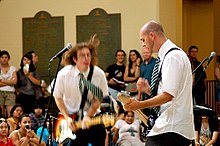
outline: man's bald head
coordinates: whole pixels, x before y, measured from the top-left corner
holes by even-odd
[[[162,26],[157,22],[153,20],[152,20],[147,23],[141,28],[141,32],[145,34],[149,34],[151,32],[157,33],[159,35],[164,34],[164,31]]]

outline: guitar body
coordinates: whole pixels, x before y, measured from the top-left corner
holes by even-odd
[[[57,120],[55,124],[54,132],[54,136],[57,143],[64,143],[67,138],[69,138],[73,140],[76,139],[76,136],[68,126],[67,122],[62,114],[59,114]],[[74,119],[76,118],[77,114],[73,114],[71,117]]]
[[[58,119],[55,124],[54,133],[54,135],[56,142],[60,144],[65,142],[66,139],[70,139],[75,140],[77,138],[76,136],[69,127],[67,123],[67,122],[62,114],[61,113],[58,117]],[[87,123],[85,123],[89,126],[92,126],[102,124],[104,124],[105,127],[112,126],[115,124],[115,115],[111,115],[106,114],[91,118],[91,120]],[[82,121],[74,121],[74,123],[77,128],[78,129],[82,128]],[[73,119],[73,120],[77,118],[77,114],[75,114],[71,116]]]

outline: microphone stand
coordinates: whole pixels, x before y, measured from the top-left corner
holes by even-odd
[[[198,78],[195,82],[194,87],[193,85],[193,89],[198,83],[198,82],[201,78],[205,71],[207,67],[204,68],[203,66],[203,69]],[[208,57],[204,58],[202,62],[196,67],[192,73],[193,74],[197,71],[199,67],[203,65],[204,62],[208,60]],[[193,96],[193,98],[194,98],[194,97]],[[196,103],[195,102],[195,104],[196,104]]]
[[[193,70],[192,74],[194,74],[203,63],[208,60],[208,57],[207,57],[205,58],[204,58],[202,62]]]
[[[51,92],[48,103],[47,107],[48,109],[45,114],[45,118],[43,126],[40,137],[39,144],[41,144],[41,142],[43,135],[44,130],[47,126],[47,119],[50,119],[49,110],[50,105],[51,101],[52,97],[53,99],[53,94],[54,90],[57,77],[57,75],[59,71],[60,66],[62,58],[62,55],[58,55],[59,61],[57,67],[56,73],[54,79],[53,85],[51,87]],[[52,131],[49,129],[48,128],[49,134],[52,138]],[[50,74],[50,61],[49,63],[49,76]],[[53,143],[49,143],[49,144],[49,146],[53,146],[51,145],[50,144],[52,144]],[[51,119],[50,121],[52,121]],[[50,139],[49,140],[50,142]]]

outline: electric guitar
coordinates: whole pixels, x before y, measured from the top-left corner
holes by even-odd
[[[55,131],[54,135],[56,142],[60,144],[64,143],[67,138],[74,140],[76,139],[76,133],[75,135],[69,127],[66,120],[65,120],[64,116],[60,114],[58,117],[58,119],[55,124]],[[91,120],[85,124],[89,126],[92,126],[100,124],[104,124],[105,127],[112,126],[115,124],[115,116],[113,115],[104,114],[99,116],[91,118]],[[83,128],[82,127],[82,121],[75,121],[74,123],[77,129]],[[74,116],[71,116],[74,120],[77,116],[77,114],[72,115]]]
[[[134,112],[143,123],[144,123],[148,130],[152,128],[154,124],[157,117],[157,116],[153,114],[149,116],[146,116],[139,108],[138,110],[134,110]],[[120,92],[119,94],[118,92],[117,98],[124,104],[130,103],[131,102],[130,99],[131,98],[129,94],[125,92]]]

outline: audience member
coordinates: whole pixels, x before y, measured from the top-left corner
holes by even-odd
[[[8,132],[9,126],[8,128],[7,120],[3,118],[0,118],[0,146],[14,146],[13,141],[12,142],[11,138],[8,137]]]
[[[40,86],[36,86],[35,91],[35,96],[37,101],[44,102],[44,96],[45,92],[44,92],[47,86],[46,82],[44,80],[40,80]],[[33,50],[28,52],[25,54],[32,56],[32,61],[35,67],[35,72],[37,77],[38,76],[40,79],[40,75],[37,69],[36,64],[38,63],[39,59],[38,60],[38,56]]]
[[[216,86],[216,92],[217,106],[217,111],[219,115],[220,113],[220,56],[217,56],[217,66],[215,68],[215,77],[217,81]]]
[[[124,76],[124,81],[129,84],[126,86],[126,90],[130,92],[131,96],[136,96],[138,92],[136,86],[136,82],[138,79],[140,75],[140,65],[142,61],[142,58],[140,54],[137,50],[130,50],[129,55],[129,61],[127,65],[126,66]]]
[[[38,56],[33,50],[26,53],[27,54],[32,56],[32,58],[33,63],[36,67],[36,63],[40,60],[38,60]]]
[[[9,134],[13,131],[17,129],[18,127],[18,122],[20,117],[23,113],[23,109],[21,105],[17,104],[13,106],[10,112],[11,118],[10,116],[7,120],[9,127]]]
[[[107,78],[108,86],[109,91],[112,96],[112,97],[116,99],[118,92],[124,91],[125,89],[124,79],[125,65],[124,66],[125,52],[122,50],[117,50],[115,54],[116,59],[116,63],[109,66],[107,68],[105,72]]]
[[[31,129],[35,131],[33,132],[37,132],[37,130],[39,127],[44,125],[45,116],[43,115],[44,113],[44,109],[43,104],[37,103],[35,103],[34,108],[34,112],[30,113],[29,115],[31,119],[31,124],[32,122],[31,127]]]
[[[118,120],[115,125],[113,139],[113,143],[115,143],[119,146],[144,146],[144,144],[140,139],[140,124],[138,120],[134,118],[134,112],[132,111],[125,111],[124,114],[124,120]]]
[[[34,106],[36,99],[36,91],[38,87],[41,83],[40,82],[40,78],[38,74],[36,73],[36,69],[34,65],[33,66],[32,56],[27,54],[22,57],[20,65],[20,68],[17,73],[18,81],[17,80],[17,85],[19,92],[19,101],[20,103],[23,107],[24,113],[28,114],[32,112],[34,110]]]
[[[203,70],[203,66],[201,65],[196,71],[194,77],[193,86],[192,95],[193,93],[193,98],[195,102],[194,104],[201,105],[201,104],[205,104],[205,97],[206,85],[205,81],[206,83],[206,76],[207,78],[205,71]],[[189,47],[188,54],[189,52],[188,56],[193,64],[192,66],[196,69],[199,65],[202,62],[198,61],[197,57],[198,53],[198,47],[193,45]]]
[[[199,146],[215,146],[217,142],[219,133],[219,127],[218,120],[216,116],[215,111],[214,111],[207,107],[207,109],[199,109],[201,110],[197,113],[199,114],[195,114],[195,121],[196,139],[196,145]]]
[[[42,140],[40,144],[39,145],[39,140],[40,140],[36,133],[32,130],[30,129],[31,125],[31,120],[28,114],[26,114],[22,115],[19,119],[19,128],[18,130],[14,130],[9,136],[12,140],[15,145],[18,146],[46,146],[45,142],[43,141]]]
[[[151,82],[151,78],[154,66],[156,62],[156,58],[153,57],[152,54],[153,53],[152,50],[148,49],[150,48],[144,47],[142,49],[142,55],[144,60],[140,65],[140,77],[141,77],[147,80],[150,86]],[[147,98],[146,94],[145,93],[141,94],[140,91],[138,95],[138,100],[143,100]]]
[[[6,51],[1,51],[0,54],[1,65],[0,68],[0,103],[2,110],[2,114],[6,117],[10,117],[10,112],[12,108],[15,104],[15,100],[16,98],[15,93],[15,89],[14,85],[16,85],[17,81],[16,67],[9,65],[10,56],[8,52]],[[4,106],[6,106],[6,111],[5,113]]]

